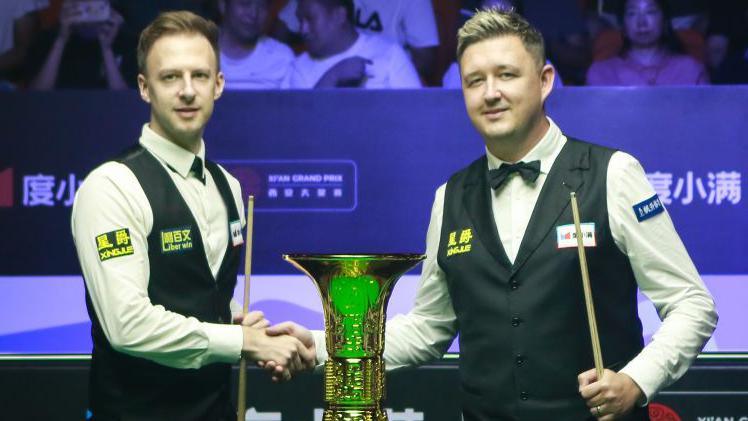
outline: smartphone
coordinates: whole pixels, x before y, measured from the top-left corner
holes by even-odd
[[[85,23],[100,22],[108,20],[110,17],[111,12],[110,5],[108,0],[73,0],[65,4],[65,13],[69,13],[70,18],[72,23]]]

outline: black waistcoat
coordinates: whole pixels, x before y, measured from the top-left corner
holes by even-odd
[[[576,247],[558,249],[556,227],[573,223],[569,193],[576,190],[583,222],[595,222],[596,247],[587,247],[586,251],[605,367],[618,370],[643,348],[641,324],[637,312],[637,287],[628,258],[616,247],[610,231],[606,199],[606,179],[608,162],[614,151],[569,138],[550,170],[534,209],[514,263],[510,263],[500,241],[491,208],[491,192],[487,180],[487,162],[485,156],[451,177],[446,188],[438,262],[445,273],[460,332],[460,371],[465,421],[482,420],[584,420],[591,416],[579,394],[577,374],[594,367],[578,257]],[[646,419],[646,409],[638,409],[634,419]]]
[[[147,238],[150,270],[148,295],[153,305],[161,305],[167,310],[210,323],[231,323],[229,304],[235,285],[241,247],[233,247],[230,234],[227,248],[217,279],[213,277],[205,252],[198,226],[190,210],[164,167],[144,148],[137,146],[116,159],[132,170],[144,191],[153,212],[153,227]],[[93,348],[89,386],[90,407],[96,420],[211,420],[230,419],[235,417],[230,406],[230,364],[214,363],[195,369],[177,369],[115,351],[105,336],[86,291],[87,307],[92,323]],[[216,164],[206,161],[206,167],[213,177],[227,210],[228,221],[236,221],[240,219],[226,178]],[[191,249],[162,253],[162,231],[168,232],[178,228],[190,229]]]

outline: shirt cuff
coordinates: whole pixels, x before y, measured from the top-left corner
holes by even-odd
[[[629,376],[638,386],[644,394],[644,400],[637,403],[641,406],[647,405],[659,390],[660,386],[664,383],[665,379],[662,368],[651,362],[646,361],[638,357],[628,363],[620,372]]]
[[[209,323],[202,323],[208,339],[208,346],[206,360],[206,364],[218,362],[229,363],[236,363],[240,358],[243,345],[243,331],[240,325],[217,324]]]
[[[316,330],[312,330],[311,332],[314,339],[317,361],[317,365],[320,366],[324,364],[328,357],[326,346],[326,339],[324,331]]]

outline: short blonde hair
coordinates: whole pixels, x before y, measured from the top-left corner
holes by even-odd
[[[498,7],[484,9],[479,10],[459,29],[457,37],[457,62],[459,63],[465,50],[471,45],[488,39],[505,36],[515,36],[519,38],[529,53],[533,56],[539,69],[545,64],[545,47],[542,34],[523,17],[512,9],[505,9]]]
[[[165,36],[177,34],[191,34],[200,35],[204,37],[208,40],[214,51],[216,59],[217,68],[220,68],[220,56],[218,42],[219,31],[216,25],[211,21],[188,11],[172,11],[162,13],[141,32],[137,48],[137,61],[139,72],[145,75],[146,67],[146,59],[149,52],[157,40]]]

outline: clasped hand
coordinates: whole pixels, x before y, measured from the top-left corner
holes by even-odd
[[[312,369],[316,364],[316,351],[313,338],[309,330],[293,322],[285,322],[272,326],[264,317],[263,312],[253,311],[244,316],[239,315],[234,319],[235,323],[242,325],[244,334],[243,355],[252,360],[269,372],[274,382],[290,380],[293,374],[297,372]]]

